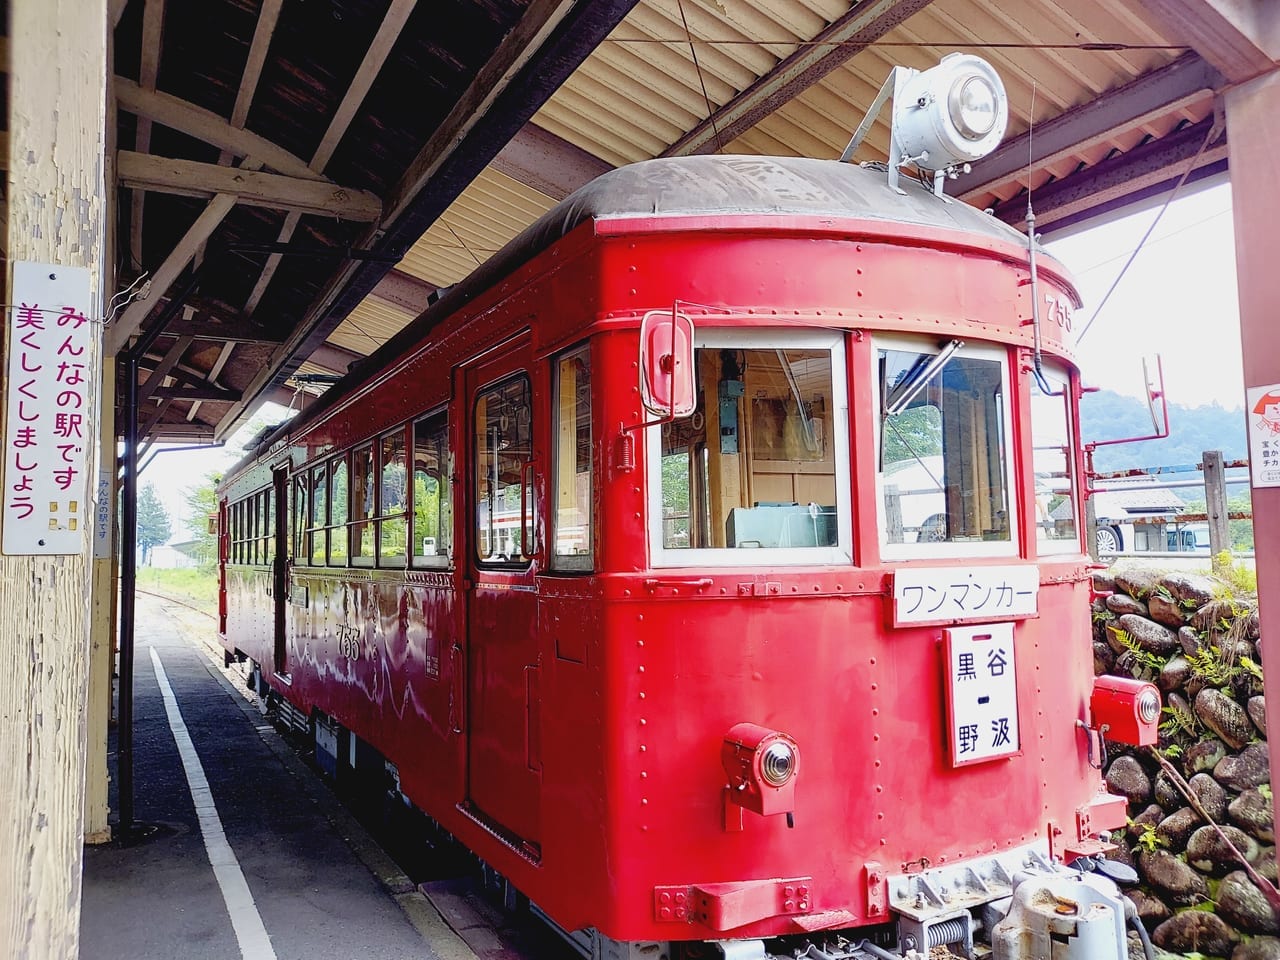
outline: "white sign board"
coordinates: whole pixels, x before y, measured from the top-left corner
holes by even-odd
[[[1280,487],[1280,384],[1246,388],[1246,414],[1248,422],[1249,452],[1252,486],[1257,487]]]
[[[112,537],[112,478],[110,470],[99,470],[97,495],[94,505],[95,512],[94,545],[93,553],[94,559],[107,559],[111,557]]]
[[[1039,570],[1034,565],[964,566],[957,565],[949,567],[905,567],[893,573],[893,625],[954,622],[960,620],[989,620],[1032,617],[1038,613]]]
[[[97,392],[90,313],[90,272],[83,268],[15,261],[7,330],[9,350],[6,435],[4,453],[3,530],[0,547],[5,554],[75,554],[85,549],[84,529],[90,518],[86,464],[96,428],[89,417]]]
[[[1017,707],[1014,630],[1012,622],[949,628],[943,631],[947,664],[948,720],[949,747],[953,765],[958,766],[1017,754],[1020,749]]]

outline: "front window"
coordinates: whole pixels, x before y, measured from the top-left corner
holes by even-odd
[[[692,416],[648,429],[652,538],[655,565],[814,563],[848,562],[851,557],[847,393],[842,335],[812,331],[744,331],[701,329],[695,356],[698,406]]]
[[[877,346],[879,460],[877,474],[881,544],[885,558],[937,555],[1010,554],[1014,548],[1010,500],[1007,395],[1007,351],[952,342],[941,344],[904,341],[901,345],[888,341]]]
[[[1071,430],[1069,381],[1066,372],[1046,366],[1043,372],[1051,393],[1047,394],[1034,382],[1031,387],[1031,422],[1035,484],[1035,520],[1037,531],[1038,552],[1042,554],[1080,552],[1080,546],[1076,520],[1076,500],[1073,449]]]

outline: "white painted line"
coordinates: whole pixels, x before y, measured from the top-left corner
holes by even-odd
[[[179,752],[200,825],[207,853],[234,929],[243,960],[276,960],[276,956],[240,866],[227,840],[203,769],[182,717],[173,691],[157,651],[151,646],[150,654],[172,732]]]

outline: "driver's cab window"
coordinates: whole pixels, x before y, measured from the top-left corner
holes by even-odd
[[[1008,443],[1008,362],[1006,349],[959,342],[882,338],[876,344],[878,451],[877,479],[880,537],[883,556],[889,559],[935,555],[1007,555],[1016,551]]]
[[[693,415],[648,428],[651,504],[651,554],[655,565],[818,563],[850,562],[851,540],[847,389],[842,335],[821,331],[753,331],[701,328],[695,342],[696,406]]]

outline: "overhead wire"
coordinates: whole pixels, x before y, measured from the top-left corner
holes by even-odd
[[[722,152],[723,148],[714,110],[711,103],[706,85],[705,78],[697,55],[697,51],[689,27],[682,0],[677,0],[678,7],[695,69],[697,73],[712,130],[716,144],[716,153]],[[670,41],[676,43],[680,41]]]
[[[1082,328],[1076,342],[1081,342],[1092,327],[1160,221],[1166,211],[1198,164],[1200,158],[1213,140],[1220,135],[1220,126],[1216,121],[1210,127],[1196,154],[1191,158],[1176,184],[1170,192],[1154,218],[1119,272],[1089,319]]]

